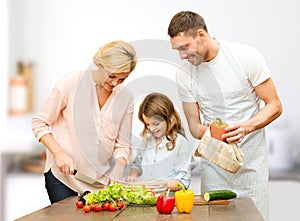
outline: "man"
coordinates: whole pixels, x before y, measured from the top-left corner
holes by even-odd
[[[243,165],[236,174],[232,174],[203,159],[201,187],[202,192],[215,189],[230,189],[235,191],[239,197],[251,197],[264,219],[268,221],[268,174],[267,147],[264,127],[281,115],[282,111],[282,106],[271,77],[271,73],[260,53],[249,46],[222,41],[218,41],[209,35],[204,19],[199,14],[189,11],[183,11],[176,14],[172,19],[168,28],[172,48],[178,51],[181,59],[186,61],[176,75],[179,94],[192,137],[201,139],[209,123],[218,117],[229,124],[223,137],[228,142],[237,143],[239,147],[244,153]]]

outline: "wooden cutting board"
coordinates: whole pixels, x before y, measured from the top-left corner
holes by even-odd
[[[203,195],[195,195],[194,198],[194,205],[225,205],[229,204],[230,200],[218,200],[208,201],[208,202],[204,200],[204,199]]]

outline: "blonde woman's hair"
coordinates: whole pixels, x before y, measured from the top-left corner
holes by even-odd
[[[97,65],[101,65],[108,71],[112,73],[118,74],[119,73],[131,73],[135,68],[137,62],[136,53],[136,52],[132,45],[123,41],[113,41],[99,48],[93,58],[93,62]]]
[[[138,115],[139,120],[144,123],[144,128],[142,132],[141,131],[141,136],[147,140],[149,132],[150,132],[147,128],[147,124],[144,122],[143,115],[149,118],[155,117],[157,119],[166,120],[167,124],[166,136],[169,141],[166,147],[169,151],[170,150],[174,149],[176,142],[177,136],[177,132],[185,136],[185,134],[181,119],[179,113],[176,111],[172,102],[166,95],[159,93],[155,92],[146,96],[140,105]]]

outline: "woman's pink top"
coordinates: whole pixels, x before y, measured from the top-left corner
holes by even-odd
[[[32,130],[38,141],[43,136],[51,132],[55,139],[69,155],[73,159],[77,170],[99,181],[106,183],[110,168],[111,161],[113,157],[116,159],[123,156],[129,164],[131,153],[131,142],[132,120],[134,106],[132,93],[127,88],[118,84],[100,111],[99,107],[96,92],[95,84],[90,71],[81,71],[69,74],[56,84],[52,91],[36,115],[32,118]],[[47,149],[47,158],[44,172],[46,172],[50,169],[55,176],[66,185],[75,191],[81,193],[87,190],[97,190],[97,188],[83,182],[76,180],[74,176],[61,173],[56,165],[53,154]]]

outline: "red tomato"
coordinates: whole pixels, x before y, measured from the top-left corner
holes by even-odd
[[[90,202],[92,203],[89,203],[90,208],[93,212],[94,208],[94,204],[95,206],[94,202]]]
[[[125,205],[124,202],[118,201],[116,203],[117,208],[122,209],[124,206]]]
[[[90,212],[91,209],[89,205],[85,205],[83,208],[84,212],[86,213]]]
[[[93,210],[96,212],[100,212],[101,210],[102,209],[100,204],[96,203],[97,204],[94,204]]]
[[[83,206],[83,202],[81,201],[76,201],[76,207],[78,208],[82,208]]]
[[[105,202],[102,204],[102,208],[105,210],[109,210],[109,207],[110,203],[109,202]]]
[[[114,202],[110,202],[109,205],[109,210],[112,211],[116,211],[117,209],[117,207],[115,203]]]

